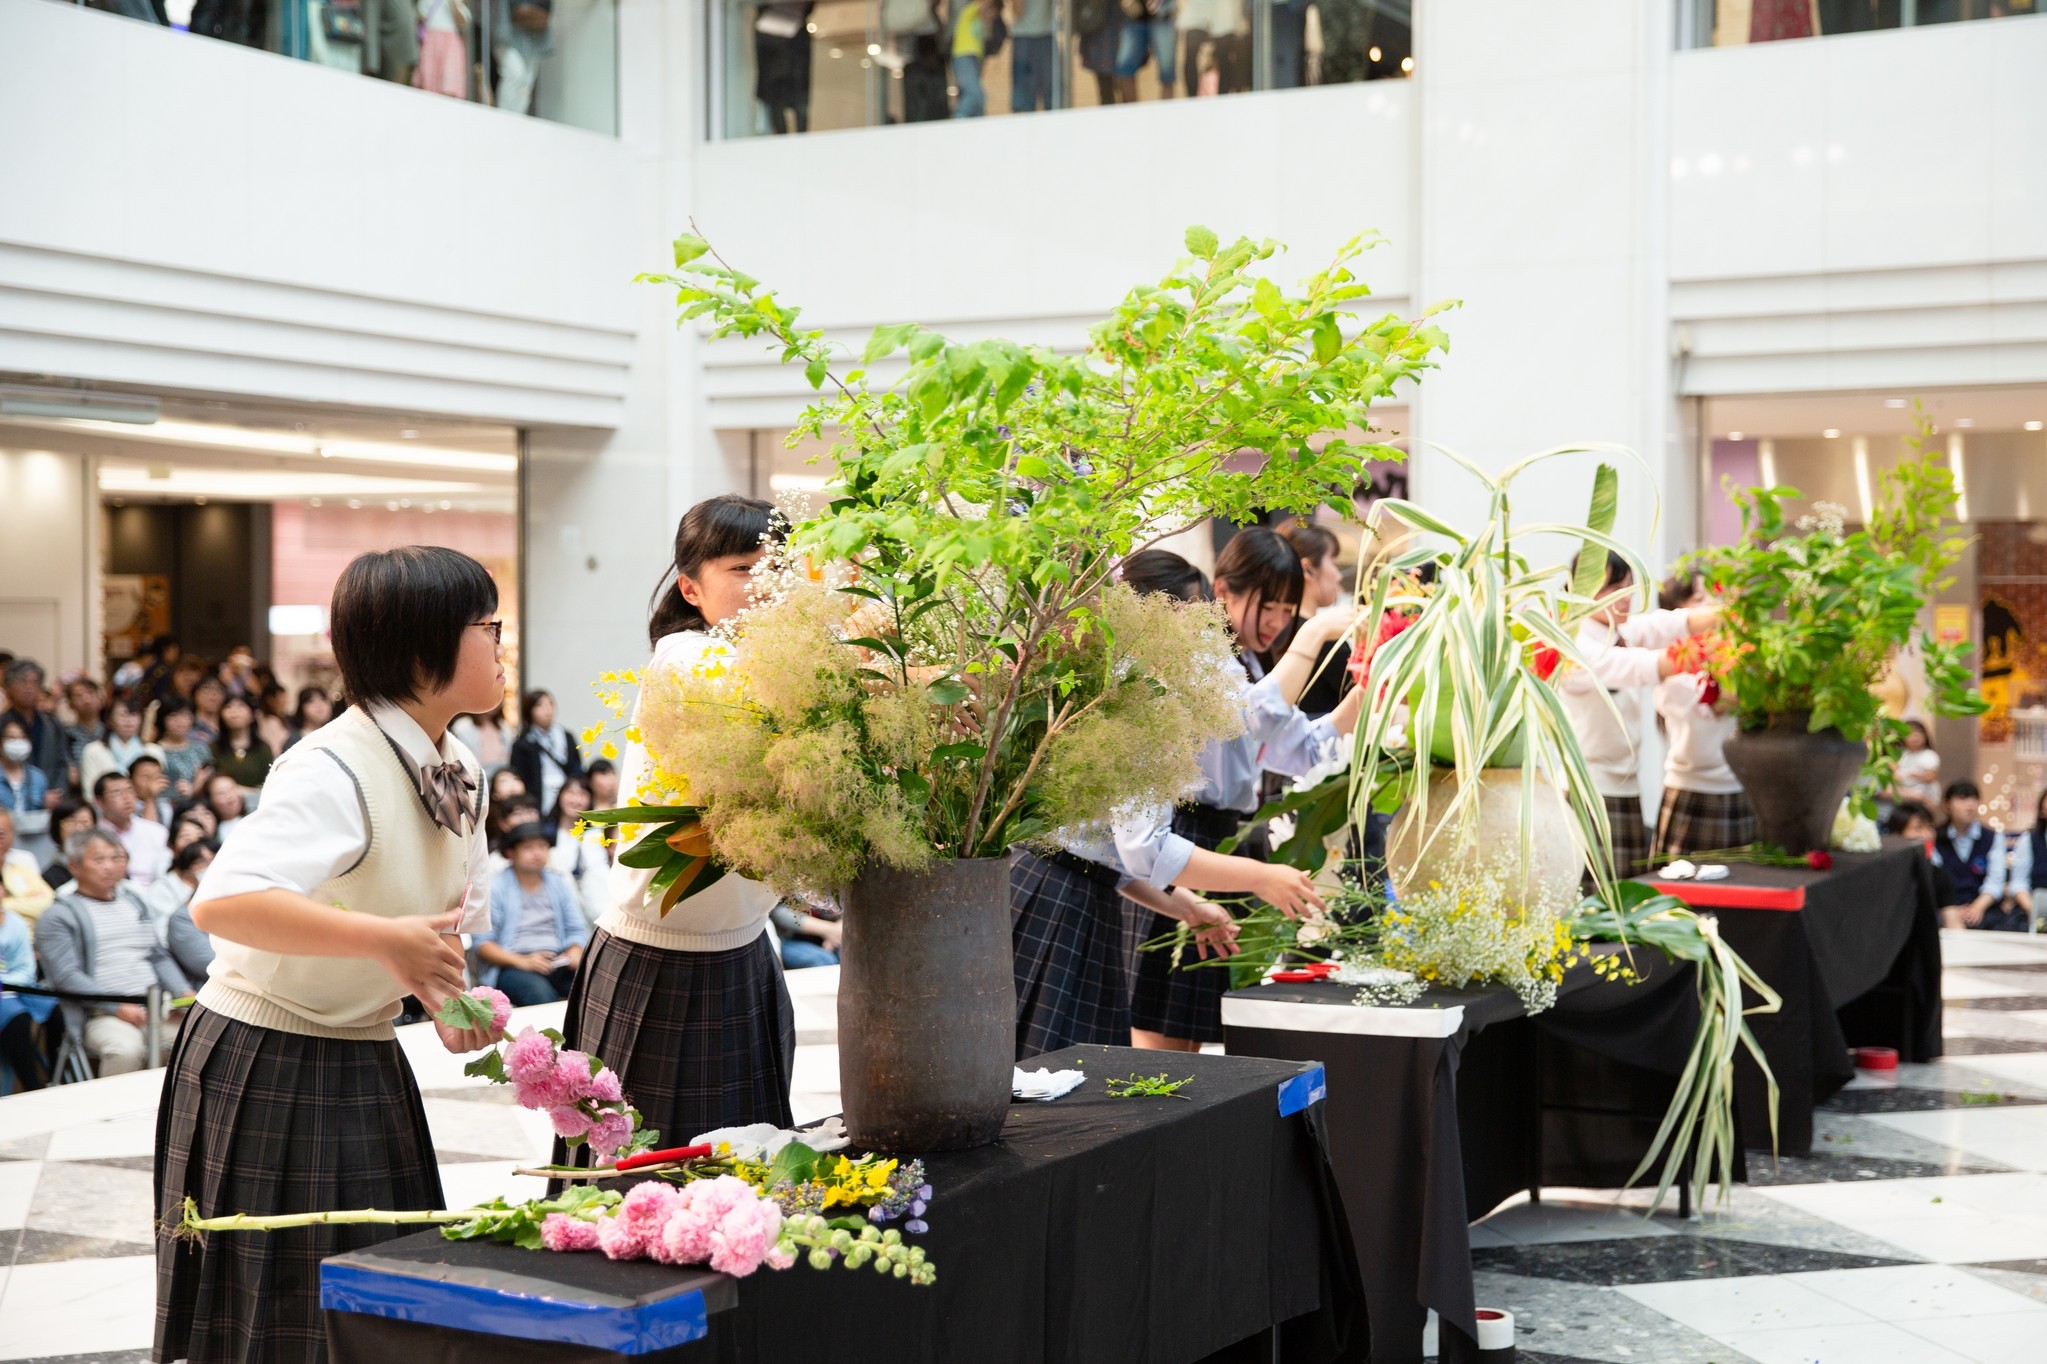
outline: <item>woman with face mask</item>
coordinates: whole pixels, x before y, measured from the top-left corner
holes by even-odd
[[[57,850],[49,835],[51,816],[46,804],[50,785],[47,775],[31,761],[35,744],[25,722],[12,711],[0,718],[0,805],[14,816],[17,846],[35,856],[39,862],[49,862]]]

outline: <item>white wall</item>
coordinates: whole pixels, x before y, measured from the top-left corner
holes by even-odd
[[[632,227],[617,206],[632,200],[631,164],[619,141],[47,0],[0,0],[0,192],[0,369],[266,397],[526,421],[616,424],[632,345]]]
[[[6,508],[6,532],[0,535],[0,647],[40,661],[53,679],[63,670],[97,665],[99,604],[92,594],[97,591],[97,496],[91,485],[91,461],[79,456],[25,448],[0,448],[0,507]]]
[[[1679,53],[1672,72],[1670,272],[1674,313],[1691,352],[1683,378],[1685,392],[1711,394],[2047,381],[2047,15]]]
[[[1672,448],[1663,305],[1662,93],[1672,39],[1668,6],[1609,0],[1566,6],[1503,6],[1478,0],[1433,0],[1417,7],[1420,297],[1464,300],[1444,321],[1452,347],[1440,371],[1424,377],[1416,404],[1417,495],[1458,521],[1473,522],[1485,511],[1476,483],[1425,445],[1439,442],[1492,470],[1551,445],[1613,441],[1646,459],[1665,500],[1660,527],[1652,534],[1652,481],[1623,461],[1620,533],[1656,561],[1673,552],[1672,527],[1691,524],[1680,452]],[[1580,519],[1591,487],[1591,459],[1517,483],[1516,518]]]

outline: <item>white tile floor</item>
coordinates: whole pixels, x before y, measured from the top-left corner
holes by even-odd
[[[1644,1192],[1549,1190],[1540,1206],[1519,1200],[1473,1227],[1481,1299],[1516,1310],[1524,1359],[1679,1364],[1983,1364],[2047,1360],[2047,1276],[2008,1263],[2047,1261],[2047,1106],[2021,1102],[1910,1112],[1821,1114],[1816,1152],[1851,1162],[1903,1160],[1938,1169],[1988,1168],[1991,1172],[1741,1188],[1732,1207],[1684,1223],[1669,1215],[1643,1219]],[[150,1156],[160,1075],[145,1073],[0,1100],[0,1361],[87,1354],[141,1360],[149,1342],[153,1281],[150,1241]],[[451,1203],[537,1193],[538,1181],[512,1174],[517,1164],[546,1156],[546,1123],[490,1096],[423,1028],[402,1039],[423,1090]],[[1899,1073],[1904,1088],[2047,1098],[2047,1012],[1949,1009],[1949,1036],[2039,1040],[2038,1052],[1958,1056]],[[800,1122],[837,1111],[836,968],[791,973],[798,1039],[793,1103]],[[2047,936],[1945,934],[1946,992],[1953,1000],[2047,995],[2047,974],[1981,968],[2047,963]],[[1688,1245],[1727,1273],[1724,1251],[1750,1258],[1729,1277],[1699,1277],[1681,1266]],[[558,1024],[560,1005],[520,1012],[519,1023]],[[1668,1267],[1668,1281],[1642,1282],[1630,1264]],[[1622,1272],[1587,1271],[1593,1261]]]

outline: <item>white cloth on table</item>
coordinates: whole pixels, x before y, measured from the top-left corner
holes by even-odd
[[[1017,1066],[1013,1072],[1012,1098],[1016,1099],[1047,1102],[1055,1100],[1079,1087],[1086,1080],[1085,1072],[1078,1070],[1063,1070],[1054,1072],[1042,1067],[1030,1073]]]

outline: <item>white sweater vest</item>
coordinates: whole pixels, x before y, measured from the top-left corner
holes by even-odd
[[[467,885],[468,839],[440,828],[427,812],[404,760],[363,708],[354,707],[295,746],[325,751],[296,761],[336,761],[355,783],[371,836],[358,862],[309,892],[316,903],[389,918],[444,914],[463,896]],[[240,1021],[287,1032],[359,1040],[390,1040],[403,989],[382,965],[368,958],[287,955],[261,951],[215,937],[216,959],[197,999],[209,1009]],[[459,758],[478,783],[477,810],[481,819],[483,793],[481,773],[467,749],[459,749]]]

